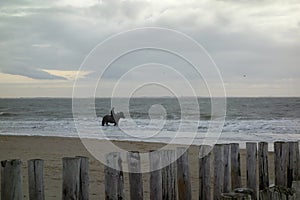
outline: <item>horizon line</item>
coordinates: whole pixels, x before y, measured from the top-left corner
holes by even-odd
[[[218,96],[213,97],[209,96],[182,96],[178,97],[170,96],[137,96],[133,97],[129,97],[132,98],[194,98],[192,97],[201,98],[300,98],[300,96],[224,96],[226,97]],[[52,96],[40,96],[24,97],[20,96],[22,97],[0,97],[0,99],[42,99],[72,99],[75,97],[70,97]],[[81,99],[100,98],[112,98],[112,97],[106,96],[101,96],[103,97],[98,96],[96,97],[77,97],[74,99]],[[117,97],[113,97],[114,98],[129,98],[125,96],[119,96]]]

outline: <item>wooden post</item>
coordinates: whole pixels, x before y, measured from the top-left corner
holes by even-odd
[[[21,200],[23,199],[22,188],[22,175],[21,170],[22,164],[21,160],[17,159],[15,160],[9,160],[1,161],[1,200]]]
[[[143,198],[143,183],[141,169],[140,157],[139,152],[128,152],[127,161],[128,159],[128,169],[130,173],[129,174],[130,193],[130,198],[136,200],[142,200]]]
[[[248,142],[247,144],[246,142],[247,159],[246,163],[247,169],[247,187],[253,190],[253,199],[256,200],[257,198],[257,144]]]
[[[211,155],[212,155],[210,151],[211,151],[211,146],[206,145],[202,145],[199,149],[199,199],[204,200],[211,200]]]
[[[124,180],[122,168],[122,161],[120,155],[121,154],[117,152],[113,152],[106,155],[105,176],[105,199],[108,200],[118,200],[125,199],[124,192]]]
[[[276,186],[287,187],[287,172],[288,164],[289,148],[288,144],[284,142],[275,142],[274,145],[275,157],[274,162],[275,160],[275,184]]]
[[[66,157],[64,158],[63,159],[63,183],[62,198],[63,200],[67,200],[71,199],[78,200],[79,198],[79,184],[80,164],[80,158],[76,158]]]
[[[271,198],[271,193],[270,189],[266,189],[264,190],[260,190],[259,193],[259,199],[264,200],[271,200],[270,196]]]
[[[177,150],[177,182],[178,196],[179,200],[190,200],[192,195],[191,194],[191,187],[189,171],[189,164],[188,153],[188,149],[184,147],[178,147]]]
[[[224,177],[223,188],[223,192],[230,192],[231,190],[231,164],[230,145],[228,144],[224,144],[223,147],[223,154],[224,164],[223,162],[224,168]]]
[[[269,188],[269,180],[268,163],[268,143],[264,142],[260,142],[259,145],[258,156],[259,154],[259,190],[263,190],[267,188]]]
[[[297,180],[298,176],[299,176],[298,171],[299,162],[298,157],[299,159],[299,143],[297,142],[288,142],[289,148],[289,156],[288,173],[288,182],[287,184],[290,189],[294,180]]]
[[[219,200],[221,199],[221,195],[223,191],[224,172],[224,167],[223,162],[224,164],[223,151],[223,145],[221,144],[216,144],[213,149],[214,157],[214,194],[214,198],[212,199]]]
[[[295,200],[296,200],[300,199],[300,182],[298,179],[297,181],[293,181],[292,186],[292,187],[295,192]]]
[[[161,152],[162,166],[166,166],[163,168],[162,169],[162,193],[163,197],[161,197],[165,200],[175,200],[176,198],[176,177],[175,172],[176,174],[175,167],[175,151],[171,150],[162,150]]]
[[[298,160],[297,165],[297,169],[299,170],[296,171],[295,178],[296,181],[300,181],[300,157],[299,146],[299,142],[297,142],[298,146],[297,148],[296,146],[296,152],[297,162]]]
[[[294,171],[293,172],[293,178],[292,187],[295,192],[295,199],[300,199],[300,165],[299,148],[299,142],[292,142],[290,145],[290,163],[292,163],[293,167],[292,167]],[[296,158],[296,162],[295,160]]]
[[[149,153],[150,167],[150,200],[162,200],[162,183],[161,166],[161,161],[160,152],[158,151],[152,151]]]
[[[239,144],[237,143],[232,143],[231,145],[230,143],[231,149],[231,175],[232,189],[238,188],[242,187],[241,180],[241,176],[240,159]]]
[[[28,161],[28,179],[29,195],[29,199],[32,200],[43,200],[45,199],[44,190],[44,184],[43,173],[44,161],[40,159],[33,159]]]
[[[79,179],[80,184],[79,191],[79,200],[88,200],[89,198],[89,158],[81,156],[77,156],[79,159],[80,157],[80,172]]]

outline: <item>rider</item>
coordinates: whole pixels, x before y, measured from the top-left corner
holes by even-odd
[[[114,121],[115,121],[114,115],[115,117],[114,106],[111,111],[111,116]]]

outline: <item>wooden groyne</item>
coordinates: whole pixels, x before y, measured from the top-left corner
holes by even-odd
[[[235,143],[231,144],[217,144],[213,147],[205,145],[199,146],[198,166],[189,166],[189,154],[183,147],[179,147],[175,150],[169,150],[153,151],[149,153],[150,177],[149,191],[151,200],[172,200],[176,199],[183,200],[195,199],[206,200],[242,199],[281,200],[300,200],[300,167],[299,146],[299,142],[275,142],[274,147],[275,185],[270,185],[269,165],[270,165],[268,149],[268,143],[262,142],[256,143],[250,142],[246,144],[246,162],[245,166],[241,166],[239,145]],[[135,200],[144,199],[144,189],[141,170],[141,161],[140,152],[128,152],[126,161],[122,160],[119,152],[113,152],[106,155],[106,165],[104,170],[105,178],[105,199],[110,200],[116,200],[125,199],[123,168],[126,162],[130,171],[129,176],[129,185],[130,199]],[[63,200],[89,200],[89,159],[86,157],[66,157],[62,159],[62,187],[61,192]],[[1,200],[23,200],[21,160],[5,160],[1,162]],[[44,190],[44,161],[39,159],[28,160],[28,188],[30,200],[46,200]],[[192,190],[190,168],[198,167],[199,175],[199,193],[197,197],[192,197]],[[243,186],[241,173],[242,167],[246,172],[246,181]],[[175,159],[177,155],[182,155],[177,159]],[[160,166],[166,166],[161,169]]]

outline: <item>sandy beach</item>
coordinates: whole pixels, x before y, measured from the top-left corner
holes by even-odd
[[[45,195],[50,200],[59,199],[61,198],[62,172],[62,157],[79,156],[86,156],[90,158],[90,199],[104,199],[104,165],[93,157],[85,148],[80,139],[76,138],[51,137],[29,136],[0,136],[0,160],[13,159],[21,159],[23,162],[23,189],[24,199],[28,199],[27,170],[27,160],[40,158],[44,160]],[[198,153],[198,146],[191,146],[189,153],[190,171],[193,199],[198,199],[198,161],[197,157]],[[117,141],[115,144],[128,150],[142,150],[147,151],[165,146],[164,144],[158,143],[133,142],[127,141]],[[143,173],[144,189],[144,195],[145,199],[149,199],[149,173]],[[245,179],[246,175],[245,170],[245,150],[241,150],[242,178],[243,185],[245,185]],[[129,186],[128,173],[124,173],[126,199],[129,198]],[[271,164],[270,169],[271,180],[273,180],[273,172],[274,166]],[[269,163],[274,163],[273,162],[273,154],[270,155]],[[99,145],[104,141],[98,140]]]

